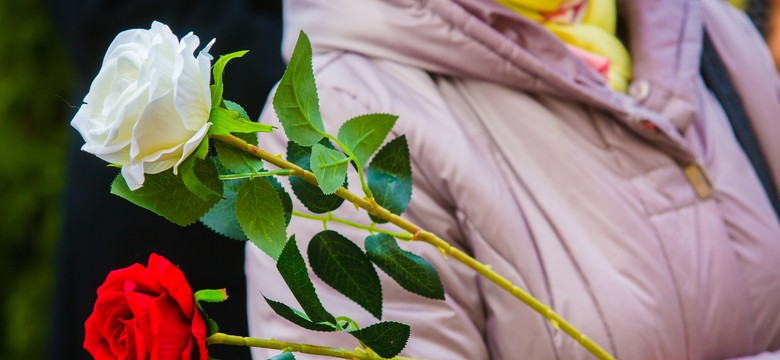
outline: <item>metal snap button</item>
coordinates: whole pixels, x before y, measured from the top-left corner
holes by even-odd
[[[639,101],[646,99],[649,94],[650,90],[650,83],[646,80],[640,79],[632,81],[629,87],[628,92],[629,95],[636,100]]]

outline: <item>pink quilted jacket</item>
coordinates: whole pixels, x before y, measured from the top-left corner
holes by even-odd
[[[768,53],[747,19],[722,0],[631,0],[617,1],[634,64],[631,96],[611,91],[552,34],[490,0],[289,0],[285,2],[285,53],[289,55],[300,28],[310,34],[315,52],[315,70],[326,127],[333,133],[349,117],[372,111],[400,115],[394,131],[409,138],[415,184],[407,218],[449,240],[539,298],[619,359],[719,359],[770,354],[780,348],[780,224],[749,162],[734,137],[721,106],[705,86],[698,72],[703,29],[707,29],[726,65],[750,117],[774,179],[780,178],[780,86]],[[439,269],[446,291],[446,301],[430,300],[411,294],[383,278],[384,319],[410,323],[413,335],[403,355],[432,359],[591,359],[583,348],[510,296],[430,247],[414,243],[401,246],[423,255]],[[250,244],[246,264],[251,335],[355,348],[354,338],[304,331],[274,315],[260,295],[295,303],[269,258]],[[377,322],[363,309],[314,280],[328,310],[347,315],[366,325]],[[294,218],[292,228],[302,249],[323,224]],[[262,144],[284,153],[285,141],[281,135],[261,135]],[[336,214],[347,219],[366,219],[346,205]],[[713,188],[701,188],[697,166],[712,179]],[[339,228],[347,236],[361,244],[366,233]],[[278,123],[269,103],[260,121]],[[257,350],[254,354],[258,360],[274,355]]]

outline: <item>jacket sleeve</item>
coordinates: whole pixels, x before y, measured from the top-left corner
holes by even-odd
[[[422,243],[399,242],[399,246],[428,259],[437,269],[446,289],[446,301],[432,300],[407,292],[379,270],[384,302],[383,321],[397,321],[412,325],[412,335],[402,355],[434,359],[489,359],[488,351],[483,340],[484,316],[480,298],[479,285],[473,271],[454,261],[446,259],[433,247]],[[358,346],[357,341],[346,333],[320,333],[302,329],[276,315],[263,300],[262,295],[300,309],[276,270],[273,261],[253,245],[248,242],[246,260],[249,325],[251,336],[353,349]],[[464,237],[452,204],[425,176],[417,161],[413,159],[414,188],[410,209],[404,216],[422,227],[456,243],[463,243]],[[371,100],[355,98],[360,96],[337,87],[319,84],[320,106],[328,132],[335,134],[341,123],[354,116],[371,112]],[[346,315],[356,320],[363,328],[379,321],[359,306],[329,287],[311,273],[311,277],[325,307],[335,316]],[[275,124],[278,128],[274,134],[261,134],[259,140],[261,146],[275,153],[285,153],[286,141],[269,99],[260,122]],[[308,241],[318,232],[323,230],[322,222],[293,217],[287,236],[295,234],[301,252],[305,257]],[[367,225],[371,222],[366,214],[345,203],[332,215]],[[366,231],[329,223],[327,228],[336,230],[362,247],[363,239],[370,234]],[[361,193],[356,171],[350,166],[348,175],[351,192]],[[262,349],[253,349],[253,358],[264,359],[279,353]],[[306,212],[305,208],[293,196],[295,210]],[[282,179],[288,191],[292,194],[288,183]],[[304,355],[296,354],[296,358],[309,359]]]

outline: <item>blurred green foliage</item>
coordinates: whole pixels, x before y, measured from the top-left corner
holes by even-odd
[[[3,294],[0,298],[0,359],[39,359],[44,357],[53,271],[53,261],[60,225],[60,202],[64,173],[65,145],[67,120],[65,115],[72,112],[64,99],[69,98],[71,69],[43,3],[38,0],[2,0],[0,5],[0,102],[0,210],[0,283],[3,287]]]

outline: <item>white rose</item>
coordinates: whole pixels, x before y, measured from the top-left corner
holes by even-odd
[[[89,152],[108,162],[121,165],[121,172],[131,190],[139,189],[144,183],[144,173],[153,174],[172,168],[176,174],[179,165],[194,151],[205,136],[210,125],[208,121],[211,108],[210,79],[211,56],[208,52],[213,40],[195,57],[194,52],[199,45],[199,38],[191,33],[179,40],[164,23],[154,22],[149,30],[141,29],[128,30],[118,34],[109,47],[98,75],[94,80],[84,101],[71,123],[80,133],[86,142],[82,150]]]

